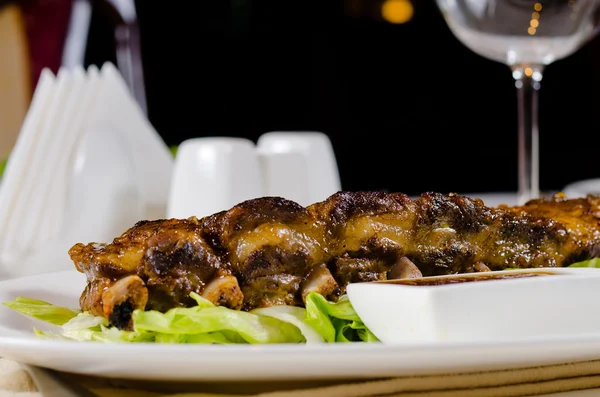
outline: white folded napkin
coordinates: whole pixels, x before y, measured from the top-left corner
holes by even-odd
[[[31,106],[5,170],[0,188],[0,279],[73,268],[68,256],[68,249],[77,242],[110,241],[138,221],[162,218],[165,214],[173,163],[173,158],[167,146],[152,126],[129,91],[117,69],[110,63],[105,63],[99,71],[94,65],[87,70],[77,67],[71,70],[63,69],[55,76],[48,70],[44,70],[35,91]]]

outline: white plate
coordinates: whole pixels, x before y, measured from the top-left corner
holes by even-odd
[[[90,342],[61,341],[36,339],[32,331],[32,327],[44,328],[43,323],[26,318],[6,307],[0,305],[0,356],[25,363],[75,373],[127,379],[150,379],[158,381],[304,380],[384,377],[503,369],[555,364],[596,359],[600,359],[600,334],[492,343],[453,343],[389,345],[377,344],[281,345],[186,345],[150,344],[105,344]],[[77,307],[78,299],[84,285],[84,276],[74,271],[68,271],[32,276],[0,282],[0,302],[12,300],[19,295],[42,299],[56,304]]]
[[[516,192],[468,192],[462,194],[468,197],[479,198],[483,201],[486,206],[491,207],[496,207],[503,204],[511,206],[515,206],[519,204],[518,201],[518,196]]]
[[[479,198],[483,201],[486,206],[491,207],[496,207],[502,205],[515,206],[519,205],[517,192],[463,192],[459,194],[469,197],[474,198]],[[543,198],[549,198],[553,196],[557,191],[545,191],[541,193]]]

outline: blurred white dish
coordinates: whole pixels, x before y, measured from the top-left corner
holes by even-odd
[[[598,179],[591,179],[574,182],[565,186],[562,192],[569,198],[581,198],[585,197],[589,194],[598,195],[600,194],[600,178]]]
[[[497,207],[500,205],[516,206],[519,205],[518,196],[516,192],[501,192],[483,192],[461,193],[462,195],[473,198],[478,198],[482,200],[486,206],[491,207]],[[545,198],[550,198],[556,192],[552,191],[544,191],[541,195]]]
[[[486,206],[491,207],[496,207],[503,204],[510,206],[518,205],[518,197],[516,192],[484,192],[480,193],[467,193],[463,195],[473,198],[479,198],[483,201]]]
[[[459,193],[460,195],[471,198],[478,198],[482,200],[485,206],[490,207],[496,207],[502,205],[514,206],[518,204],[518,198],[516,192],[488,192],[470,193]],[[411,197],[412,200],[416,199],[420,196],[416,195]]]
[[[392,344],[419,343],[446,343],[491,342],[600,333],[600,317],[596,314],[598,306],[595,298],[600,287],[600,270],[592,268],[539,268],[490,272],[350,284],[347,289],[348,296],[358,315],[372,332],[383,342]]]

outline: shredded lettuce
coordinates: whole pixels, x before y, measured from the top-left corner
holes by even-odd
[[[354,342],[358,341],[369,342],[377,342],[378,340],[374,334],[369,330],[361,320],[353,308],[347,295],[344,295],[335,303],[328,301],[321,295],[317,293],[310,293],[306,299],[306,315],[305,322],[312,326],[327,342]]]
[[[582,268],[580,267],[589,268],[600,268],[600,258],[594,258],[592,259],[583,261],[572,264],[567,267],[577,267]]]
[[[87,313],[53,305],[40,300],[22,297],[18,297],[13,301],[3,303],[8,307],[24,315],[44,321],[59,327],[58,332],[34,329],[35,334],[40,338],[113,343],[200,343],[223,344],[240,343],[251,344],[288,343],[364,342],[377,342],[378,340],[361,321],[345,294],[337,303],[330,302],[317,293],[312,293],[307,297],[306,308],[291,306],[278,306],[257,309],[247,312],[216,306],[196,293],[189,294],[196,302],[195,306],[184,308],[173,308],[164,313],[153,310],[136,310],[132,313],[133,331],[122,330],[109,326],[107,319]]]
[[[251,313],[275,318],[294,325],[301,331],[307,343],[324,343],[325,341],[324,337],[315,329],[306,322],[306,310],[303,308],[292,306],[271,306],[273,307],[258,308],[251,311]]]
[[[3,176],[5,168],[6,168],[6,163],[7,165],[8,158],[3,158],[5,159],[0,160],[0,179]]]
[[[304,342],[305,338],[297,327],[287,322],[268,316],[263,316],[243,311],[233,310],[219,306],[214,306],[211,302],[192,292],[191,296],[199,305],[188,308],[175,308],[163,313],[152,310],[148,311],[134,310],[133,315],[134,332],[143,333],[151,332],[171,339],[175,336],[181,339],[178,343],[187,343],[188,336],[209,335],[216,332],[219,338],[224,338],[233,342],[258,344],[271,343],[297,343]]]
[[[73,310],[66,308],[56,306],[40,300],[19,296],[13,301],[5,302],[4,305],[27,316],[31,317],[56,325],[63,325],[78,315],[80,311]]]

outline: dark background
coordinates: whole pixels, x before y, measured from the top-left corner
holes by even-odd
[[[241,136],[255,140],[264,132],[276,130],[316,130],[329,134],[337,157],[344,190],[384,189],[416,194],[429,190],[447,192],[513,191],[517,189],[517,105],[515,87],[508,67],[481,57],[468,50],[452,35],[433,1],[413,0],[415,17],[406,24],[391,24],[381,18],[381,1],[356,0],[342,1],[241,0],[159,1],[145,0],[137,2],[150,120],[169,146],[197,136]],[[541,189],[554,191],[575,180],[600,177],[598,97],[600,66],[600,44],[596,38],[571,56],[546,68],[540,94]],[[98,12],[93,18],[86,63],[99,63],[114,59],[111,31]]]

